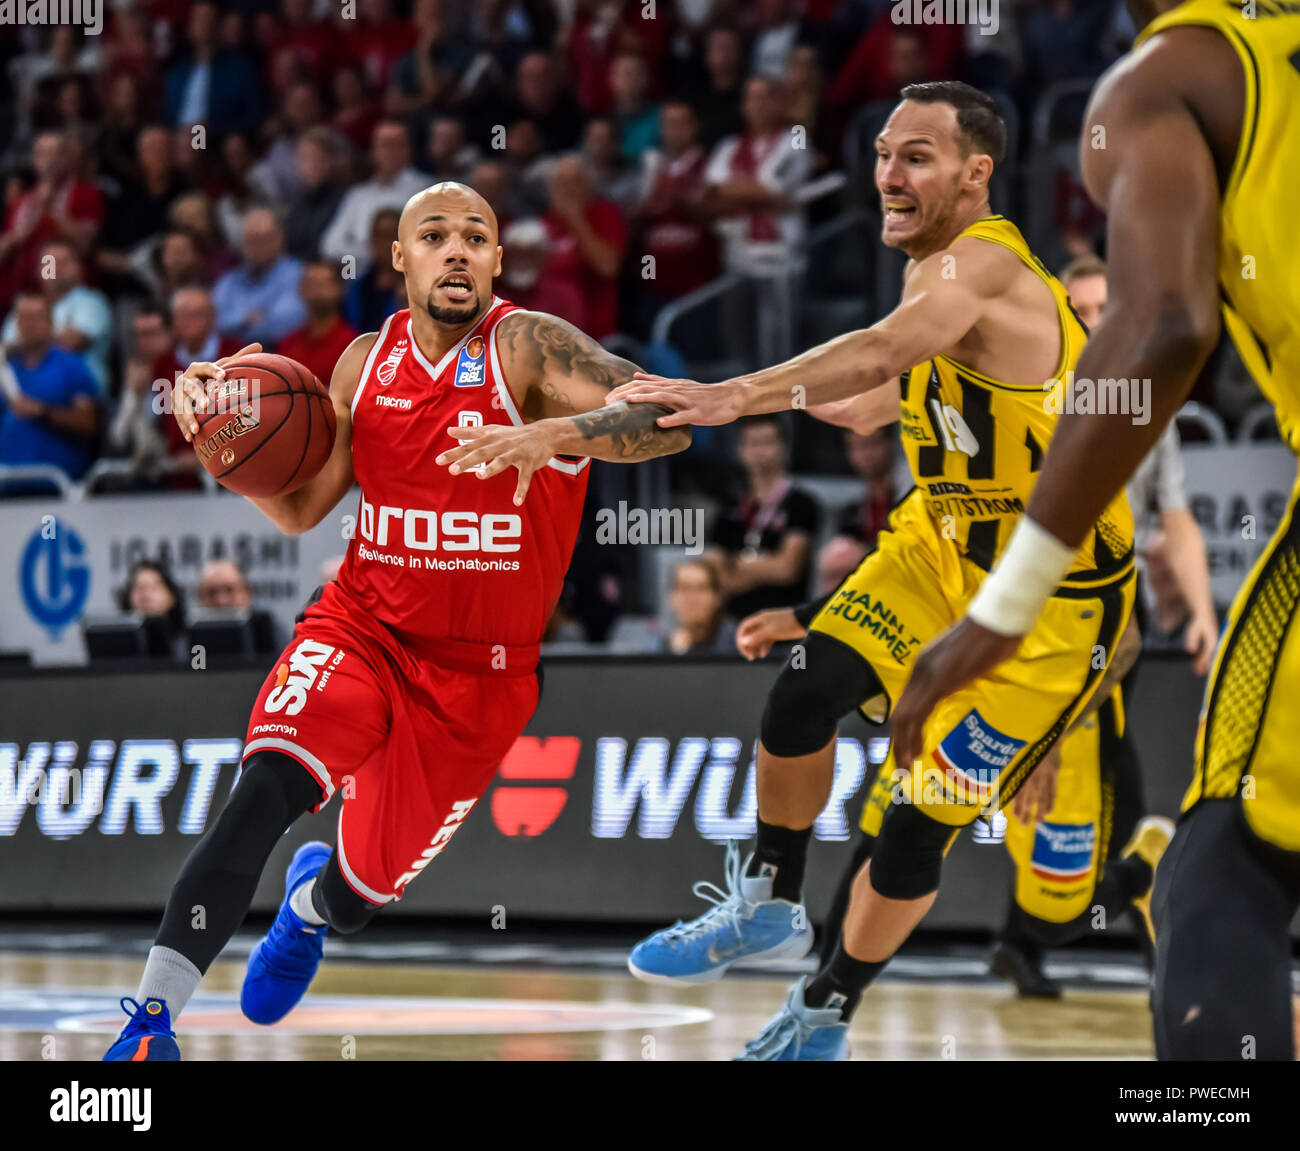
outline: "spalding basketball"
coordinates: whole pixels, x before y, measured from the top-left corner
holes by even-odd
[[[304,485],[319,472],[331,454],[336,432],[336,417],[327,388],[304,366],[283,356],[263,353],[246,355],[225,366],[225,379],[207,381],[208,409],[195,414],[199,429],[192,442],[202,466],[223,486],[242,495],[263,498],[289,493]]]

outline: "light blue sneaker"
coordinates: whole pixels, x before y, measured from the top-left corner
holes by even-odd
[[[804,957],[812,947],[813,933],[803,904],[772,899],[772,875],[743,876],[738,841],[732,840],[727,845],[726,866],[727,893],[707,882],[695,883],[693,893],[714,904],[713,908],[689,923],[678,922],[638,943],[627,960],[630,973],[646,982],[673,984],[698,984],[719,980],[733,964]]]
[[[832,996],[828,1005],[822,1008],[811,1008],[804,1003],[804,994],[807,982],[806,976],[793,986],[781,1009],[764,1028],[757,1038],[749,1043],[736,1061],[840,1061],[849,1059],[849,1047],[847,1039],[849,1024],[841,1019],[842,996]]]

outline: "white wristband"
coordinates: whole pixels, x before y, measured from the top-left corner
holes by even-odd
[[[986,578],[973,598],[967,612],[968,617],[985,628],[1004,635],[1021,636],[1031,631],[1047,602],[1060,585],[1076,558],[1077,549],[1064,544],[1034,521],[1023,515],[993,572]]]

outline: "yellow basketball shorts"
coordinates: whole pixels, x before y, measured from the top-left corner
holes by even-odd
[[[1018,820],[1008,804],[1005,846],[1016,868],[1014,893],[1017,906],[1032,916],[1053,923],[1067,923],[1089,909],[1109,850],[1113,813],[1113,782],[1102,761],[1108,734],[1112,742],[1122,736],[1123,714],[1120,692],[1116,689],[1110,705],[1084,719],[1078,727],[1063,737],[1054,805],[1046,812],[1035,812],[1030,823]],[[902,777],[892,775],[882,766],[865,800],[860,821],[862,830],[873,837],[879,834],[884,813],[892,803],[902,801]]]
[[[1300,489],[1298,481],[1277,531],[1235,598],[1228,616],[1207,687],[1196,739],[1194,780],[1183,801],[1185,811],[1204,798],[1239,797],[1248,826],[1263,840],[1285,850],[1300,852],[1300,653],[1300,628],[1296,620],[1300,599],[1300,522],[1295,515]]]
[[[1103,587],[1064,590],[1053,597],[1013,659],[939,703],[925,728],[922,757],[903,771],[905,796],[937,821],[958,828],[1004,805],[1081,709],[1101,681],[1133,606],[1134,586],[1131,565]],[[943,538],[917,489],[896,507],[877,547],[844,582],[813,621],[810,629],[847,645],[872,666],[887,698],[862,701],[865,716],[876,723],[884,719],[905,687],[918,651],[961,618],[986,573]],[[881,773],[892,778],[896,768],[892,748]]]

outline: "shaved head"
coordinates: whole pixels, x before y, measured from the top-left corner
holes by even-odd
[[[397,237],[392,246],[394,268],[404,276],[412,313],[423,312],[436,324],[455,330],[475,321],[493,299],[492,282],[501,272],[497,216],[488,201],[474,189],[462,183],[446,181],[431,186],[412,196],[405,204],[398,223]]]
[[[453,181],[444,181],[427,188],[410,197],[403,208],[398,227],[399,240],[408,236],[408,229],[427,219],[438,217],[445,219],[455,217],[476,216],[486,224],[495,243],[498,236],[497,217],[488,201],[468,185]]]

